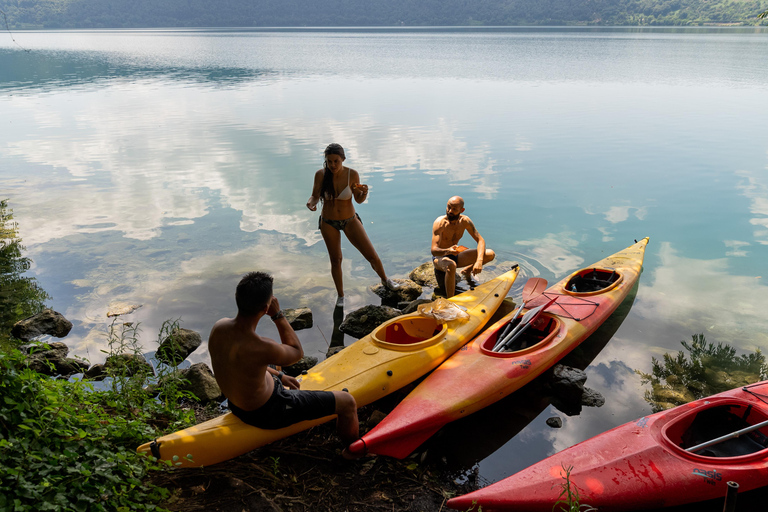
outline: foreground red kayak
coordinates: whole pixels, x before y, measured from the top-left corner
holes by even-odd
[[[634,286],[640,274],[648,237],[631,246],[569,276],[542,292],[535,287],[545,280],[536,278],[529,281],[523,293],[523,305],[503,318],[445,361],[419,385],[380,423],[348,448],[354,454],[373,453],[404,458],[446,424],[486,407],[519,389],[556,363],[591,334],[612,314]]]
[[[564,468],[572,467],[570,474],[571,485],[577,487],[581,503],[596,507],[602,512],[652,509],[725,498],[729,480],[738,483],[740,492],[768,485],[768,380],[699,400],[645,417],[618,427],[560,452],[501,481],[469,494],[448,500],[448,507],[460,510],[481,506],[483,511],[505,510],[550,512],[562,489]]]

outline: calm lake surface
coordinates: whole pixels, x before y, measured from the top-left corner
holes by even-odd
[[[49,303],[76,325],[66,340],[73,354],[101,361],[110,307],[139,303],[143,307],[121,319],[141,323],[143,346],[151,353],[162,321],[180,318],[182,326],[206,335],[217,318],[235,314],[234,286],[244,272],[261,268],[276,275],[276,294],[284,307],[312,307],[316,327],[299,333],[307,354],[323,358],[332,334],[335,293],[316,215],[304,207],[325,146],[334,140],[346,147],[347,161],[371,188],[368,201],[356,208],[391,277],[403,277],[428,259],[432,221],[443,213],[449,196],[463,195],[469,215],[498,256],[485,275],[499,274],[502,264],[518,260],[524,269],[510,295],[518,299],[526,278],[539,275],[551,283],[648,235],[650,242],[634,303],[610,339],[599,343],[587,371],[587,386],[606,396],[606,405],[569,418],[529,397],[510,402],[460,429],[455,445],[478,450],[456,456],[468,468],[478,465],[481,478],[494,481],[586,438],[650,412],[637,371],[650,372],[652,358],[681,349],[680,341],[702,332],[708,341],[730,343],[743,354],[768,345],[768,129],[768,29],[514,29],[175,30],[4,32],[0,36],[0,193],[13,209],[36,279],[53,298]],[[367,288],[378,280],[364,259],[344,241],[346,312],[381,301]],[[547,428],[545,420],[556,413],[565,419],[561,430]],[[190,359],[208,362],[205,343]],[[513,416],[526,418],[517,428],[509,426]]]

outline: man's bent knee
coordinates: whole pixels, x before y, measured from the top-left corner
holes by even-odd
[[[496,255],[494,251],[490,249],[485,250],[484,261],[486,263],[491,261],[494,260]]]
[[[342,392],[334,391],[336,402],[335,412],[339,415],[348,415],[356,411],[357,407],[356,402],[353,396],[347,392]]]

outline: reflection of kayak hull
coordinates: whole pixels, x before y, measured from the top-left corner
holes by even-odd
[[[560,452],[501,481],[469,494],[449,500],[448,507],[464,511],[474,504],[481,506],[484,511],[501,510],[551,511],[561,491],[566,468],[572,468],[569,476],[572,488],[578,489],[581,503],[596,507],[602,512],[661,508],[725,497],[729,480],[737,482],[741,492],[764,486],[768,480],[768,426],[693,454],[684,449],[758,423],[768,420],[768,380],[760,383],[733,390],[654,414],[615,428]]]
[[[540,326],[526,330],[512,352],[492,352],[497,339],[516,315],[516,310],[510,313],[448,359],[418,386],[378,425],[349,448],[356,453],[370,452],[401,458],[405,457],[444,425],[473,413],[505,397],[531,381],[558,361],[596,330],[616,309],[633,288],[639,276],[648,238],[569,276],[546,290],[528,303],[522,312],[550,303],[535,323]],[[596,280],[590,278],[584,286],[582,276],[609,275],[613,281],[606,281],[599,291],[586,287]],[[568,291],[575,280],[589,291],[581,292]],[[523,346],[525,341],[530,341],[533,346]]]
[[[401,316],[384,323],[370,334],[312,368],[307,374],[300,377],[301,388],[307,390],[345,390],[354,395],[359,407],[368,404],[408,384],[433,369],[475,335],[493,314],[507,295],[520,269],[516,268],[471,290],[452,297],[450,301],[466,309],[469,320],[454,320],[442,325],[417,313]],[[163,437],[139,447],[137,451],[151,453],[160,459],[172,461],[175,456],[182,466],[206,466],[227,460],[259,447],[330,420],[335,416],[302,422],[282,429],[272,430],[259,429],[245,424],[229,412],[211,420]]]

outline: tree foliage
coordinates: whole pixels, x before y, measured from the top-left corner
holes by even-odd
[[[83,28],[194,27],[405,26],[604,25],[656,25],[759,24],[758,14],[768,8],[768,0],[571,0],[423,0],[416,2],[409,0],[329,0],[322,2],[314,0],[219,0],[214,4],[200,0],[1,0],[0,7],[7,15],[10,28]]]

